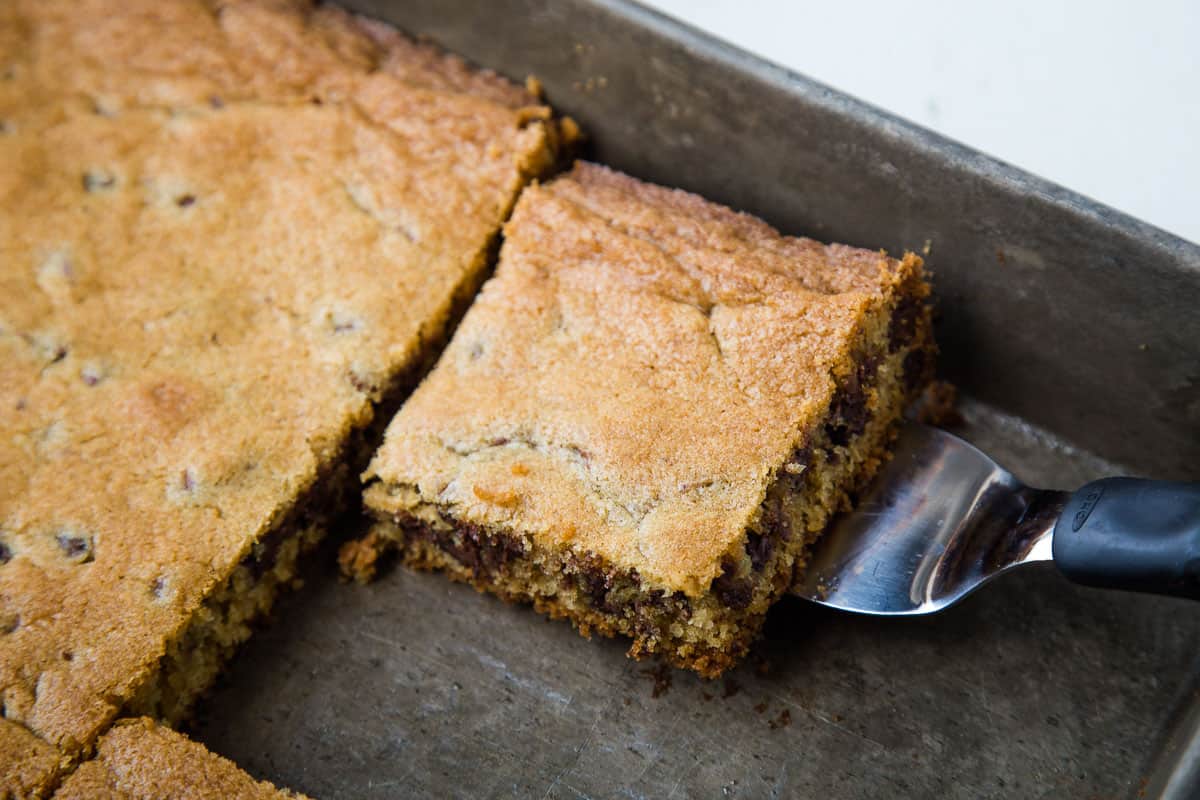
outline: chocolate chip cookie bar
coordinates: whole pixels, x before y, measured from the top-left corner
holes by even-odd
[[[830,518],[876,470],[904,407],[931,375],[933,344],[922,261],[783,236],[762,222],[682,192],[649,185],[598,166],[580,163],[570,175],[524,191],[508,224],[496,274],[485,286],[435,368],[397,415],[367,473],[365,503],[375,519],[372,541],[396,543],[408,564],[434,570],[572,622],[582,631],[632,637],[631,655],[659,654],[675,665],[715,677],[745,653],[772,603],[785,592]]]
[[[399,399],[438,350],[451,321],[482,282],[499,228],[521,188],[554,160],[560,134],[547,109],[523,89],[383,27],[328,7],[292,1],[10,0],[0,6],[0,683],[6,744],[30,733],[74,758],[87,750],[113,719],[126,712],[177,722],[280,591],[296,580],[296,560],[321,537],[331,516],[359,494],[358,476]]]
[[[255,780],[230,761],[209,751],[199,744],[147,718],[120,720],[98,741],[96,757],[82,764],[53,795],[58,800],[89,800],[95,798],[118,798],[125,800],[236,798],[247,800],[304,800],[304,796]]]

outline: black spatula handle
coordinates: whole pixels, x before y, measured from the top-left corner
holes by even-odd
[[[1053,531],[1053,555],[1056,565],[1070,580],[1087,585],[1200,599],[1200,483],[1178,483],[1118,477],[1103,479],[1086,485],[1071,496]]]

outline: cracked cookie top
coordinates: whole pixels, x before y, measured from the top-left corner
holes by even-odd
[[[666,590],[700,595],[720,572],[722,557],[738,547],[777,471],[828,409],[838,378],[852,371],[865,320],[919,271],[920,261],[781,235],[764,223],[684,192],[649,185],[599,166],[581,163],[567,176],[524,191],[508,224],[496,276],[485,285],[437,366],[396,417],[368,472],[368,505],[380,512],[439,513],[532,537],[535,543],[597,554]]]
[[[302,2],[159,2],[155,0],[11,0],[0,4],[0,619],[0,691],[4,716],[71,752],[87,745],[126,701],[201,605],[338,453],[349,431],[370,421],[373,401],[441,335],[454,294],[474,289],[491,243],[520,186],[553,158],[554,135],[546,110],[521,89],[375,24]]]

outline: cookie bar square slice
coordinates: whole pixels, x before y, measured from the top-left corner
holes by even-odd
[[[0,594],[0,694],[5,718],[73,757],[85,754],[110,721],[126,713],[178,721],[282,588],[296,581],[296,561],[359,492],[358,478],[399,398],[440,347],[451,319],[482,282],[493,243],[520,188],[555,158],[557,132],[546,108],[519,87],[376,24],[299,0],[14,2],[0,8],[0,120]]]
[[[649,185],[599,166],[581,163],[569,175],[524,191],[507,226],[499,264],[435,368],[397,415],[366,474],[365,503],[375,519],[371,540],[398,544],[408,565],[444,570],[452,577],[574,622],[581,631],[632,637],[631,655],[660,654],[673,664],[715,677],[745,653],[771,604],[784,593],[829,519],[877,469],[905,404],[929,378],[933,349],[922,261],[783,236],[764,223],[686,193]]]
[[[243,798],[247,800],[304,800],[304,796],[254,779],[229,760],[209,751],[202,745],[147,718],[119,720],[98,742],[96,757],[82,764],[63,783],[53,796],[59,800],[83,800],[87,798],[121,798],[125,800],[157,800],[161,798],[197,798]]]

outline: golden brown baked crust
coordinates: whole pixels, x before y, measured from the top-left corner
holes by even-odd
[[[419,503],[450,504],[459,519],[517,529],[549,544],[573,546],[630,567],[659,588],[699,596],[721,571],[721,558],[737,547],[779,467],[829,405],[839,375],[851,370],[857,323],[872,304],[880,305],[903,277],[901,263],[876,253],[781,236],[764,223],[681,192],[648,185],[595,165],[580,164],[570,176],[525,190],[506,229],[500,267],[468,314],[438,366],[399,412],[365,478],[378,481],[367,494],[371,508],[387,512]],[[420,494],[389,494],[387,486],[415,486]]]
[[[906,401],[927,378],[933,350],[921,261],[782,236],[764,223],[688,194],[642,183],[597,165],[579,164],[570,175],[524,191],[508,224],[496,276],[485,285],[437,366],[400,411],[367,472],[366,504],[379,521],[374,539],[400,541],[408,564],[439,569],[510,599],[529,600],[546,613],[572,618],[581,629],[632,635],[634,655],[661,651],[674,662],[713,676],[730,665],[747,646],[771,602],[785,591],[810,542],[876,467]],[[348,553],[350,572],[364,559]]]
[[[442,334],[455,299],[473,292],[486,265],[486,252],[521,185],[551,162],[556,133],[526,92],[372,23],[294,1],[199,2],[11,0],[0,5],[0,481],[0,691],[5,715],[71,754],[87,747],[154,671],[200,607],[307,490],[397,377],[416,366]]]
[[[303,796],[254,779],[241,770],[232,762],[207,750],[201,745],[147,718],[120,720],[98,741],[96,757],[80,765],[53,795],[60,800],[110,798],[114,800],[135,800],[233,798],[249,800],[303,800]]]

